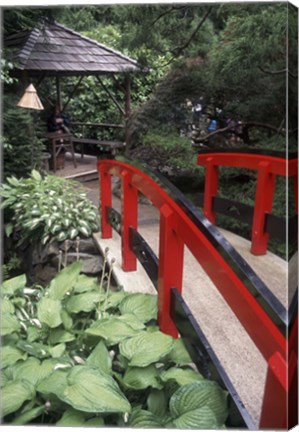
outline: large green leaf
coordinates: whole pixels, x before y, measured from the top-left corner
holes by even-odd
[[[26,400],[35,398],[35,391],[33,386],[27,381],[16,380],[16,381],[8,383],[2,390],[1,394],[2,400],[2,415],[5,416],[18,410]]]
[[[27,358],[27,354],[15,347],[7,345],[2,348],[1,349],[1,361],[0,363],[2,368],[15,364],[18,360],[24,360]]]
[[[16,332],[18,332],[20,328],[20,324],[18,320],[15,316],[10,313],[3,313],[1,319],[1,327],[0,332],[1,336],[3,336]]]
[[[143,332],[134,337],[125,340],[120,343],[120,353],[129,360],[129,365],[134,366],[145,367],[152,363],[159,361],[165,357],[171,350],[173,345],[173,338],[158,331],[157,332],[151,333]]]
[[[44,413],[45,413],[45,409],[44,405],[31,409],[27,410],[23,412],[14,419],[10,424],[15,425],[23,425],[28,423],[32,420],[38,417]]]
[[[76,410],[72,408],[68,408],[64,413],[60,420],[55,424],[58,426],[63,426],[78,427],[84,425],[85,419],[85,417],[83,413]]]
[[[61,314],[62,324],[63,322],[63,327],[67,330],[68,330],[72,329],[73,325],[73,320],[72,318],[65,309],[62,309]]]
[[[203,406],[201,407],[187,412],[183,414],[179,417],[173,420],[172,420],[175,427],[179,429],[220,429],[222,425],[218,422],[216,417],[212,410],[207,406]]]
[[[91,335],[98,336],[102,337],[106,341],[106,345],[110,346],[118,343],[125,338],[135,335],[140,331],[136,330],[124,321],[115,316],[110,316],[112,317],[102,319],[95,322],[86,330],[86,333]]]
[[[96,417],[94,417],[88,420],[84,423],[84,427],[97,427],[104,426],[105,424],[104,419],[98,416]]]
[[[141,330],[145,329],[145,326],[142,321],[139,320],[134,313],[126,313],[126,314],[119,316],[118,319],[125,322],[131,327],[136,330]]]
[[[29,357],[28,359],[22,362],[18,362],[14,367],[14,379],[26,380],[35,385],[43,380],[53,372],[56,362],[52,359],[48,359],[41,361],[34,357]]]
[[[64,343],[60,343],[60,344],[53,346],[55,347],[50,347],[49,350],[50,355],[54,358],[57,358],[62,357],[66,349],[66,345]]]
[[[3,298],[1,302],[1,312],[2,314],[7,313],[13,314],[15,310],[14,305],[11,301],[6,298]]]
[[[100,341],[93,350],[89,356],[86,361],[86,363],[89,367],[98,368],[102,371],[107,374],[111,374],[112,368],[112,361],[108,351],[103,341]]]
[[[38,386],[38,390],[43,392],[54,393],[58,398],[72,406],[74,408],[85,412],[104,413],[131,412],[131,406],[125,397],[121,392],[115,380],[110,376],[100,371],[84,366],[75,366],[68,372],[56,371],[45,380]],[[60,372],[58,377],[58,372]]]
[[[56,329],[52,329],[52,330],[49,337],[48,342],[53,345],[64,342],[69,342],[75,340],[75,336],[71,333],[64,330],[65,329],[58,328],[54,328]]]
[[[106,305],[107,309],[111,308],[115,308],[122,302],[125,297],[129,295],[130,294],[124,291],[120,291],[116,292],[110,291],[107,300]]]
[[[25,340],[19,340],[17,344],[17,347],[31,355],[41,359],[48,357],[49,357],[49,349],[48,345],[46,345],[36,342],[30,342],[30,343]]]
[[[13,379],[12,377],[8,376],[8,375],[7,371],[8,373],[9,368],[7,368],[3,370],[0,370],[0,387],[4,387],[7,383]]]
[[[182,339],[175,339],[174,342],[173,348],[169,354],[168,357],[169,360],[172,361],[177,364],[188,364],[192,363],[192,360],[186,348]]]
[[[27,341],[29,342],[33,342],[37,340],[43,340],[47,337],[49,332],[47,326],[42,326],[44,327],[40,328],[33,326],[28,326],[27,331]]]
[[[168,398],[165,391],[164,390],[152,389],[147,399],[147,404],[148,410],[152,412],[155,415],[161,418],[163,418],[166,414],[168,407]]]
[[[164,382],[166,382],[170,380],[174,380],[181,386],[191,383],[195,381],[198,381],[203,379],[202,375],[195,371],[189,368],[187,369],[183,369],[174,367],[165,371],[160,374],[160,379]]]
[[[96,305],[98,304],[100,299],[100,295],[99,292],[92,291],[90,292],[86,292],[81,294],[73,295],[71,297],[66,303],[66,310],[70,313],[78,313],[82,311],[85,312],[89,312],[95,309],[96,309]]]
[[[227,405],[227,392],[221,389],[219,385],[216,382],[205,380],[200,381],[185,385],[179,388],[171,397],[169,405],[171,415],[173,419],[173,423],[180,428],[202,428],[204,423],[204,428],[214,428],[222,426],[224,423],[228,414]],[[209,420],[212,424],[208,424]]]
[[[141,428],[139,429],[146,428],[157,429],[161,429],[162,425],[157,416],[152,413],[149,411],[144,410],[137,408],[132,412],[132,413],[129,419],[129,426],[132,427]]]
[[[66,370],[62,370],[58,369],[53,372],[45,378],[38,383],[37,387],[37,391],[45,395],[56,394],[59,388],[65,388],[67,385],[67,381],[68,373]]]
[[[157,295],[146,294],[140,293],[135,293],[126,296],[120,304],[119,308],[122,314],[131,313],[133,312],[139,320],[145,323],[153,319],[157,319]]]
[[[43,323],[47,324],[50,328],[54,328],[59,326],[62,322],[61,315],[62,306],[60,301],[45,297],[43,297],[40,301],[37,306],[37,311],[38,319]]]
[[[26,276],[27,275],[24,274],[20,275],[10,279],[3,282],[0,288],[0,291],[2,295],[10,295],[14,294],[17,290],[24,288],[26,285]]]
[[[123,384],[128,388],[136,390],[140,390],[145,389],[149,387],[160,389],[163,387],[159,384],[158,379],[158,371],[154,365],[150,365],[146,367],[129,367],[126,371],[122,381]]]
[[[93,278],[85,275],[84,274],[80,274],[74,287],[74,292],[79,293],[80,293],[99,290],[99,286],[97,282],[97,278]]]
[[[49,298],[55,300],[62,300],[67,292],[71,292],[76,284],[79,275],[82,268],[82,264],[80,261],[76,261],[62,270],[52,281],[49,288]]]

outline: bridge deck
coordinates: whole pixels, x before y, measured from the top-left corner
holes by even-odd
[[[183,286],[183,292],[184,298],[210,343],[229,377],[252,419],[253,424],[258,426],[260,418],[267,367],[266,362],[236,317],[211,281],[194,258],[187,248],[185,248]],[[279,299],[284,306],[289,305],[289,296],[287,295],[288,263],[270,252],[263,256],[257,257],[250,253],[250,242],[225,230],[219,230],[231,243]],[[120,242],[119,236],[115,232],[112,239],[102,240],[99,234],[95,236],[101,248],[109,246],[111,256],[116,257],[115,275],[118,282],[125,290],[134,291],[154,292],[154,288],[139,263],[137,272],[124,273],[121,269]],[[153,206],[139,204],[139,231],[158,256],[159,238],[159,213]],[[296,290],[296,256],[292,261],[292,292]],[[120,210],[120,201],[113,196],[113,207]]]

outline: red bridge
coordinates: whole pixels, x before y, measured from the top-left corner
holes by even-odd
[[[113,226],[120,236],[122,271],[136,273],[138,258],[157,290],[158,302],[158,318],[161,331],[176,337],[181,336],[200,372],[209,377],[210,367],[217,368],[218,379],[229,392],[243,419],[245,425],[249,428],[289,428],[297,424],[297,341],[298,337],[297,292],[293,293],[290,300],[283,304],[261,278],[215,226],[217,212],[236,217],[252,226],[252,236],[251,253],[255,255],[266,255],[269,236],[274,236],[287,243],[297,236],[297,217],[287,219],[271,214],[276,176],[284,176],[292,183],[297,197],[297,159],[275,152],[267,154],[263,151],[253,152],[205,152],[198,155],[198,164],[206,167],[205,191],[203,196],[198,198],[202,201],[204,215],[179,191],[161,176],[146,168],[112,160],[98,160],[98,169],[100,177],[101,227],[101,239],[111,239]],[[249,351],[256,351],[265,365],[262,392],[252,404],[258,406],[257,414],[244,395],[249,391],[247,377],[252,372],[241,367],[246,364],[246,355],[241,353],[239,374],[244,377],[241,385],[229,371],[223,358],[223,349],[217,345],[217,336],[213,330],[213,322],[208,323],[210,332],[205,331],[205,317],[190,310],[190,304],[200,300],[204,306],[205,298],[201,297],[203,289],[199,281],[193,286],[195,295],[191,302],[187,299],[183,282],[184,252],[186,248],[216,288],[217,294],[230,311],[245,335],[233,343],[237,352],[239,344],[246,343]],[[235,202],[229,201],[217,196],[219,172],[219,166],[240,167],[258,171],[254,208]],[[141,235],[138,228],[138,193],[145,195],[157,209],[159,218],[159,243],[157,256]],[[121,214],[112,208],[112,176],[121,178]],[[286,262],[286,274],[290,281],[290,263]],[[225,357],[229,363],[234,361],[227,353]],[[251,369],[258,371],[258,364]],[[288,300],[288,291],[284,295]],[[224,332],[223,337],[230,338]]]

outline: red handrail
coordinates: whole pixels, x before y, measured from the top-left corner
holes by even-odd
[[[270,155],[233,152],[210,152],[198,154],[197,164],[206,167],[204,198],[203,210],[206,217],[215,225],[216,219],[216,214],[212,209],[213,198],[217,196],[218,188],[219,166],[246,168],[258,171],[252,229],[252,238],[251,253],[255,255],[266,255],[269,235],[265,230],[265,225],[266,215],[272,211],[272,208],[276,176],[294,177],[295,201],[296,212],[298,212],[298,203],[297,199],[298,191],[298,182],[297,180],[298,172],[297,168],[298,160],[294,159],[287,160],[283,157]]]
[[[121,233],[122,267],[124,271],[136,271],[136,257],[130,247],[129,238],[129,227],[137,229],[138,221],[137,215],[138,209],[138,191],[144,194],[160,211],[160,229],[158,283],[158,319],[160,330],[177,338],[177,328],[171,318],[170,292],[173,287],[182,292],[183,255],[184,245],[186,245],[218,289],[267,361],[269,366],[267,385],[264,398],[265,402],[261,420],[263,427],[278,428],[287,426],[287,396],[289,392],[287,342],[285,338],[254,297],[248,290],[233,268],[228,265],[217,249],[200,230],[177,203],[168,195],[166,191],[149,176],[135,167],[122,162],[111,160],[98,160],[98,168],[100,179],[100,209],[102,238],[110,238],[112,234],[112,229],[107,216],[107,208],[111,207],[112,200],[111,185],[111,176],[117,176],[121,178],[122,204]],[[274,421],[268,404],[280,402],[280,410]],[[272,387],[277,391],[272,393]]]

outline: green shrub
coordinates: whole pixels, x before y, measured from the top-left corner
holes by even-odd
[[[192,147],[190,139],[180,136],[175,130],[167,128],[151,129],[142,137],[142,145],[134,150],[134,158],[146,163],[153,168],[165,174],[177,174],[183,171],[188,171],[196,174],[200,169],[196,164],[196,153]]]
[[[3,97],[3,135],[2,139],[3,147],[3,174],[4,178],[12,175],[19,177],[29,174],[33,168],[38,167],[40,163],[42,153],[45,147],[44,143],[45,137],[44,137],[46,129],[40,120],[37,113],[33,110],[17,107],[18,97],[14,94],[9,93]]]
[[[207,380],[190,367],[191,360],[182,342],[160,332],[156,325],[157,311],[157,295],[102,290],[95,279],[81,274],[81,262],[75,262],[57,275],[46,289],[36,286],[27,288],[24,275],[6,281],[1,287],[2,326],[1,331],[2,338],[1,385],[3,421],[7,424],[42,424],[62,426],[116,426],[197,429],[222,428],[227,416],[227,394],[216,382]]]
[[[43,245],[50,241],[56,240],[61,242],[67,239],[73,239],[78,236],[83,237],[89,237],[94,232],[99,231],[99,219],[97,210],[93,203],[87,198],[86,193],[77,186],[74,182],[49,175],[42,177],[37,171],[33,170],[30,177],[18,179],[14,177],[7,178],[7,182],[3,184],[0,193],[3,199],[2,205],[10,214],[9,220],[5,227],[7,235],[10,235],[14,230],[18,231],[21,238],[21,242],[41,242]]]

